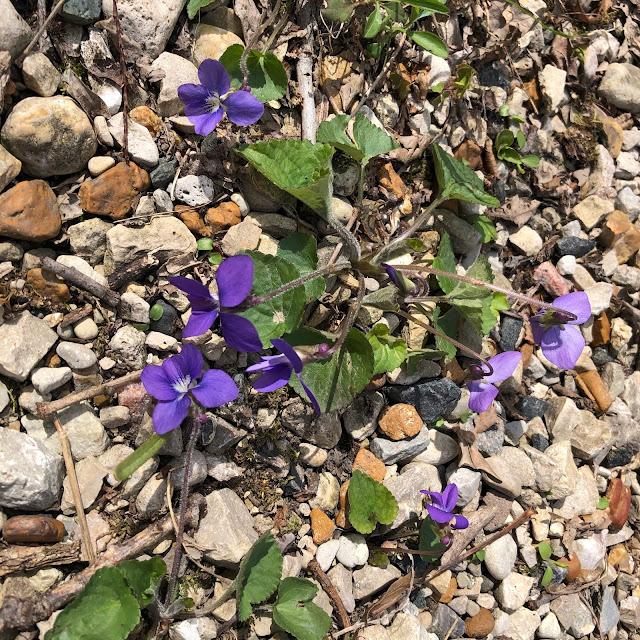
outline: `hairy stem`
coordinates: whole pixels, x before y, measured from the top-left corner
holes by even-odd
[[[360,273],[358,273],[359,286],[357,296],[350,306],[349,311],[341,327],[341,332],[339,337],[335,344],[325,353],[320,357],[323,359],[332,357],[342,346],[347,337],[349,332],[355,321],[358,312],[361,306],[364,295],[364,276]]]

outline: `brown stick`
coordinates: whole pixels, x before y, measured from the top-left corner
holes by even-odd
[[[136,280],[154,267],[159,264],[159,260],[151,254],[148,254],[136,259],[132,262],[122,269],[111,274],[107,278],[109,286],[112,290],[117,290],[131,282]]]
[[[66,0],[58,0],[57,4],[52,8],[51,12],[40,28],[38,30],[21,55],[21,59],[24,59],[33,47],[39,40],[42,35],[47,28],[50,23],[56,15],[63,5]]]
[[[76,309],[65,315],[60,323],[60,327],[64,328],[77,322],[92,313],[92,306],[87,303],[84,307]]]
[[[117,5],[117,0],[113,0],[113,15],[118,41],[120,69],[122,78],[123,102],[123,151],[125,164],[129,165],[128,138],[128,103],[127,74],[126,63],[122,35],[122,30]]]
[[[119,378],[110,381],[78,392],[71,393],[64,397],[51,402],[37,404],[38,416],[43,420],[64,409],[72,405],[82,401],[87,400],[99,395],[110,395],[116,392],[120,388],[128,384],[136,382],[140,379],[141,371],[136,371]]]
[[[311,571],[321,585],[336,607],[339,620],[340,628],[343,629],[350,625],[350,620],[338,591],[327,575],[322,569],[316,559],[309,561],[308,568]]]
[[[53,413],[52,418],[58,434],[61,446],[66,469],[69,479],[74,503],[79,522],[86,553],[89,559],[90,564],[94,564],[96,560],[95,550],[92,543],[89,531],[77,477],[71,449],[67,433],[62,424],[57,413]]]
[[[120,301],[120,295],[116,292],[109,289],[95,280],[82,273],[73,267],[64,265],[56,261],[49,257],[45,257],[42,262],[43,268],[61,277],[66,281],[88,292],[112,306],[117,306]]]
[[[126,560],[134,558],[150,548],[154,547],[173,532],[173,527],[170,516],[166,516],[129,540],[115,544],[102,555],[97,562],[84,570],[68,581],[61,584],[32,602],[8,598],[0,603],[0,632],[15,629],[25,630],[40,621],[49,617],[53,611],[63,608],[67,604],[84,588],[91,577],[98,569],[107,566],[114,566]]]
[[[0,550],[0,577],[15,572],[42,568],[47,566],[67,564],[80,561],[80,542],[65,542],[49,545],[13,545]]]

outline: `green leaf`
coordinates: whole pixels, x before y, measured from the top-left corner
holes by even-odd
[[[236,578],[237,608],[239,621],[245,621],[252,615],[252,604],[258,604],[266,600],[276,591],[282,575],[283,557],[277,543],[270,532],[265,532],[254,544],[241,563],[239,572]]]
[[[322,640],[329,631],[332,622],[330,617],[318,606],[311,601],[318,591],[318,587],[310,581],[298,578],[286,577],[280,584],[278,591],[278,600],[273,610],[273,619],[276,624],[299,640]]]
[[[391,524],[398,513],[398,504],[392,493],[383,485],[359,470],[355,470],[350,481],[348,490],[349,506],[349,519],[354,528],[360,533],[365,534],[371,533],[375,528],[377,523],[386,524]]]
[[[540,158],[536,155],[530,154],[522,157],[521,160],[522,164],[530,168],[534,168],[538,167],[540,163]]]
[[[321,123],[317,131],[317,142],[329,144],[337,148],[352,157],[358,162],[362,161],[364,154],[350,138],[346,135],[346,129],[350,120],[350,116],[346,114],[341,114]]]
[[[358,147],[363,152],[363,164],[366,165],[370,159],[378,155],[387,153],[399,147],[399,146],[384,130],[370,122],[363,114],[358,113],[355,118],[353,129],[353,137]]]
[[[328,0],[327,7],[321,10],[324,17],[331,21],[342,22],[347,22],[350,18],[357,4],[343,0]]]
[[[472,202],[491,207],[499,207],[500,203],[497,199],[485,193],[482,180],[467,166],[460,162],[453,156],[445,151],[435,143],[432,147],[436,174],[442,197]]]
[[[154,433],[137,449],[116,466],[114,473],[116,480],[121,481],[126,479],[141,466],[159,452],[170,437],[170,433],[160,435]]]
[[[541,583],[542,586],[544,587],[548,586],[551,582],[553,578],[553,571],[551,567],[547,566],[542,578]]]
[[[514,141],[514,136],[513,132],[507,129],[503,129],[497,134],[495,142],[495,147],[497,151],[499,151],[504,148],[512,146]]]
[[[485,548],[481,550],[477,551],[474,555],[479,562],[483,562],[485,558],[486,552]]]
[[[427,516],[423,521],[420,529],[419,538],[419,550],[440,553],[444,553],[448,547],[442,543],[437,533],[439,526],[432,520],[430,516]],[[428,556],[423,556],[423,558],[426,562],[435,561],[436,557],[429,558]]]
[[[482,242],[487,243],[497,238],[497,231],[492,221],[487,216],[481,215],[475,217],[471,225],[482,234]]]
[[[407,346],[405,341],[399,338],[395,338],[389,334],[389,330],[387,326],[381,323],[374,325],[370,332],[366,336],[372,348],[374,357],[374,375],[386,372],[392,371],[401,365],[405,360],[407,353]]]
[[[305,276],[311,273],[317,269],[317,244],[314,237],[303,233],[297,232],[288,236],[280,241],[277,250],[277,255],[291,263],[297,268],[301,276]],[[307,299],[307,303],[317,300],[325,291],[325,279],[322,277],[318,277],[304,284],[304,288]]]
[[[223,256],[219,253],[212,253],[207,256],[207,258],[210,264],[214,265],[218,265],[222,262],[223,258]]]
[[[192,20],[201,9],[204,8],[213,3],[213,0],[189,0],[187,7],[187,11],[189,19]]]
[[[426,50],[441,58],[448,58],[448,50],[445,43],[436,35],[430,32],[420,31],[409,31],[407,33],[414,42]]]
[[[114,567],[99,568],[75,600],[64,609],[56,619],[53,628],[46,633],[45,640],[125,640],[140,620],[140,607],[127,584],[121,571]]]
[[[251,321],[255,327],[265,348],[271,348],[270,339],[278,338],[298,325],[304,310],[306,297],[304,287],[300,286],[284,294],[271,299],[257,306],[251,308],[239,314]],[[254,251],[244,252],[253,259],[254,267],[254,280],[251,294],[257,296],[265,295],[300,277],[300,273],[295,265],[279,256],[273,256]]]
[[[155,321],[161,319],[164,313],[164,309],[161,305],[156,303],[150,308],[149,314],[150,320]]]
[[[373,375],[374,365],[374,355],[370,344],[363,333],[352,328],[340,349],[330,358],[316,361],[305,366],[302,373],[302,378],[315,395],[324,414],[348,406],[369,382]],[[323,343],[334,344],[336,336],[305,328],[300,328],[287,336],[287,342],[293,346],[316,345]],[[297,377],[292,373],[290,383],[299,395],[304,395],[304,391]]]
[[[443,91],[446,85],[445,82],[440,82],[430,87],[431,91],[439,94]]]
[[[213,248],[213,241],[209,238],[200,238],[197,242],[197,247],[198,251],[205,251],[212,250]]]
[[[517,115],[511,115],[510,117],[510,121],[511,123],[520,124],[524,123],[525,119],[521,116],[516,114]]]
[[[450,309],[440,317],[441,309],[437,306],[433,313],[433,327],[437,330],[453,339],[457,339],[457,326],[459,317],[459,313],[454,309]],[[437,349],[445,353],[446,362],[450,361],[457,355],[457,347],[450,342],[436,335],[435,342]]]
[[[155,556],[150,559],[143,561],[133,560],[122,562],[118,567],[134,594],[137,598],[141,605],[145,606],[151,603],[155,599],[158,587],[162,578],[166,572],[166,564],[160,556]]]
[[[332,186],[333,176],[331,164],[333,149],[329,144],[312,144],[308,141],[301,141],[289,139],[255,143],[247,146],[239,152],[259,171],[280,188],[299,199],[321,216],[326,217],[332,210]]]
[[[597,507],[597,509],[602,510],[603,510],[609,507],[610,503],[610,501],[605,497],[601,497],[598,502]]]
[[[523,131],[519,130],[516,135],[516,140],[518,144],[519,148],[523,148],[526,143],[526,139],[524,134]]]
[[[510,147],[504,147],[498,151],[498,157],[501,159],[512,163],[518,165],[522,163],[522,157],[518,151]]]
[[[402,4],[426,10],[428,13],[422,15],[421,17],[426,17],[426,15],[439,14],[447,14],[449,11],[446,5],[436,0],[402,0]]]
[[[252,94],[262,103],[280,99],[286,93],[288,82],[286,72],[282,64],[272,52],[262,53],[251,49],[246,58],[247,72],[247,82]],[[239,63],[244,51],[244,47],[238,43],[228,48],[219,59],[232,79],[232,85],[235,89],[243,83],[243,73]]]
[[[541,541],[538,547],[538,551],[540,556],[542,560],[546,560],[550,558],[553,552],[551,547],[549,543],[545,541]]]
[[[503,104],[499,109],[498,113],[500,117],[508,117],[510,112],[510,108],[508,104]]]
[[[379,32],[382,26],[383,22],[383,17],[380,8],[377,3],[374,11],[370,14],[365,25],[363,36],[365,38],[372,38],[376,36]]]
[[[433,268],[450,273],[456,273],[456,263],[453,251],[451,239],[448,233],[444,233],[441,239],[439,250],[437,255],[433,262]],[[436,276],[439,285],[446,295],[455,289],[459,281],[443,276]]]
[[[417,238],[410,238],[406,241],[412,249],[417,252],[426,252],[427,248],[421,240]]]

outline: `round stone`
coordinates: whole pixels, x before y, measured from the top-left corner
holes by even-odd
[[[83,170],[97,149],[97,139],[89,119],[70,97],[55,96],[53,97],[29,97],[19,102],[10,113],[0,134],[3,146],[22,162],[24,172],[36,177],[48,177],[73,173]]]
[[[93,319],[87,317],[81,320],[75,324],[73,329],[75,334],[77,338],[85,340],[91,340],[97,337],[99,330],[97,325]]]
[[[88,168],[91,175],[95,177],[101,174],[115,165],[115,159],[111,157],[107,156],[95,156],[89,160],[88,164]]]

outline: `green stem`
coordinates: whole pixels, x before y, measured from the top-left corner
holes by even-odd
[[[358,198],[357,203],[360,207],[362,205],[363,197],[363,191],[365,171],[365,166],[361,163],[359,163],[359,175],[358,194]]]
[[[146,440],[142,445],[120,463],[116,466],[114,473],[116,480],[121,481],[126,479],[148,460],[157,454],[167,441],[171,433],[161,435],[154,433],[151,437]]]

